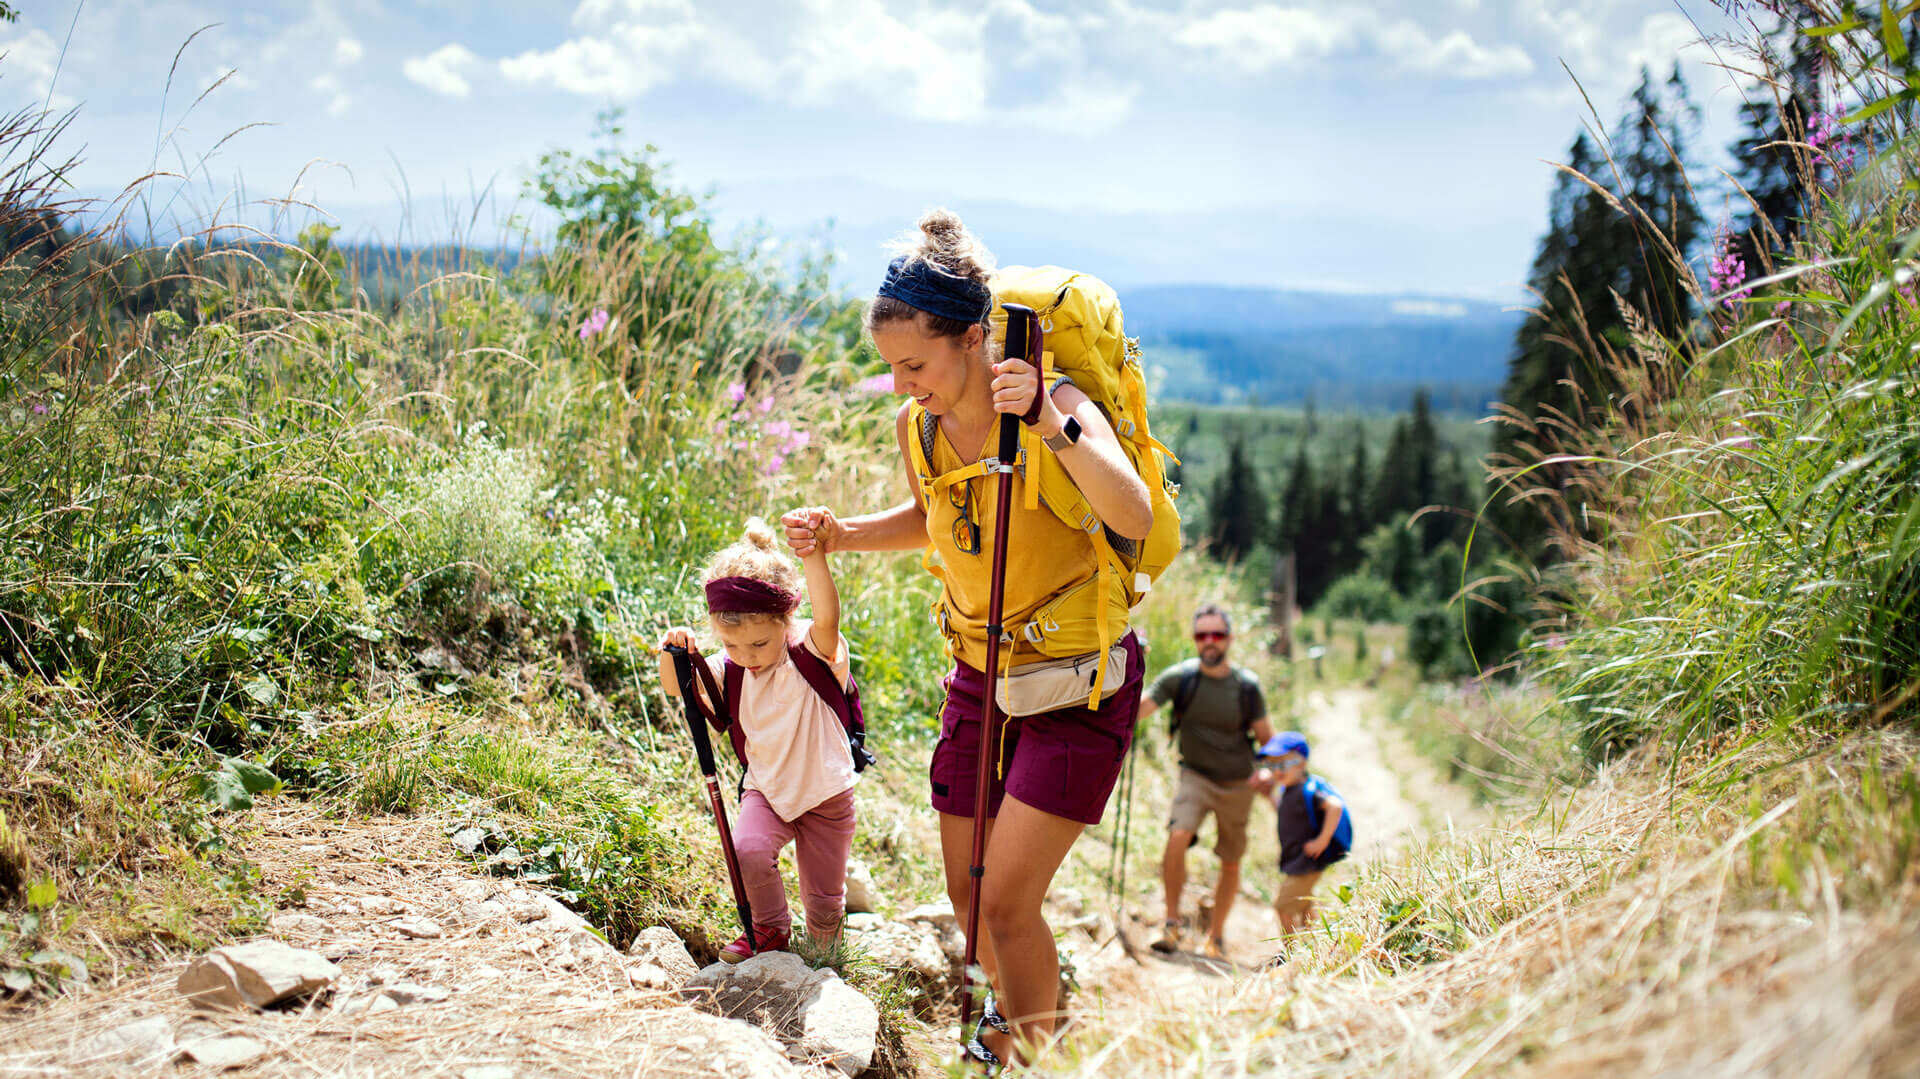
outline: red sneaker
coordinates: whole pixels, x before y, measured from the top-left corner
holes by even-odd
[[[720,960],[732,964],[738,963],[756,954],[772,951],[788,951],[791,931],[756,928],[754,934],[759,944],[757,951],[752,948],[745,933],[723,948],[720,953]]]

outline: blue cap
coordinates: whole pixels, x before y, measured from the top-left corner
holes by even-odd
[[[1296,752],[1303,758],[1309,757],[1309,747],[1306,738],[1297,731],[1285,731],[1275,735],[1258,748],[1257,755],[1261,757],[1273,758]]]

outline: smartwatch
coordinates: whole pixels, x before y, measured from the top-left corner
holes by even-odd
[[[1057,435],[1043,437],[1043,442],[1052,451],[1057,453],[1077,443],[1082,429],[1076,418],[1068,415]]]

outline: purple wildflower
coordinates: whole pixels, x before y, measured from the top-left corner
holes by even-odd
[[[734,382],[729,385],[727,389],[727,394],[730,400],[737,404],[745,402],[746,394],[746,389],[743,382]]]
[[[895,384],[891,372],[885,372],[860,380],[854,384],[853,389],[858,393],[874,395],[892,395],[895,391]]]
[[[582,321],[578,329],[579,337],[583,342],[604,331],[610,323],[610,317],[607,311],[603,309],[595,309],[586,319]]]
[[[774,398],[770,395],[762,398],[757,407],[757,411],[763,415],[771,412],[774,406]]]
[[[1716,293],[1731,292],[1721,303],[1725,308],[1732,309],[1734,300],[1751,296],[1752,288],[1737,288],[1746,280],[1747,270],[1740,255],[1735,251],[1730,231],[1723,225],[1716,233],[1714,253],[1709,256],[1708,277],[1709,291]]]
[[[770,437],[777,438],[786,438],[791,434],[792,430],[791,424],[786,420],[766,422],[763,426],[763,432]]]
[[[47,406],[41,402],[35,402],[32,407],[33,412],[37,415],[45,415],[48,411]]]
[[[786,459],[784,454],[776,451],[770,458],[765,467],[765,473],[770,476],[778,473],[784,465]]]
[[[1781,300],[1774,305],[1772,312],[1775,317],[1784,318],[1788,313],[1791,306],[1791,302],[1787,300]]]
[[[811,431],[797,430],[788,438],[783,448],[784,452],[792,453],[804,448],[811,443]]]

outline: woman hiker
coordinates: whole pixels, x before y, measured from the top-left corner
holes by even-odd
[[[977,748],[982,734],[995,476],[979,476],[922,498],[910,439],[931,436],[927,454],[936,476],[992,455],[1002,413],[1026,418],[1112,535],[1139,540],[1154,524],[1151,497],[1100,409],[1069,382],[1040,395],[1040,372],[1023,358],[1005,358],[989,330],[991,257],[951,212],[935,211],[922,218],[917,246],[892,262],[865,316],[865,329],[891,370],[895,391],[906,396],[895,425],[899,452],[916,496],[883,511],[840,519],[823,510],[786,527],[790,544],[804,558],[817,543],[829,551],[930,549],[942,568],[941,620],[953,661],[930,770],[931,803],[938,812],[948,893],[956,912],[968,909]],[[1132,738],[1144,664],[1141,646],[1124,624],[1123,602],[1113,632],[1126,658],[1118,689],[1092,709],[1082,702],[1011,721],[994,750],[977,953],[992,990],[969,1055],[987,1064],[1030,1057],[1053,1033],[1057,1002],[1058,952],[1041,904],[1066,853],[1086,827],[1099,822]],[[1084,611],[1057,616],[1093,618],[1098,564],[1090,534],[1062,523],[1044,504],[1025,509],[1021,477],[1015,475],[1001,622],[1011,634],[1010,673],[1048,658],[1018,631],[1048,602],[1084,584]],[[921,410],[938,420],[916,431]]]

